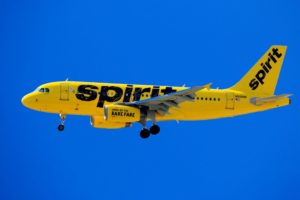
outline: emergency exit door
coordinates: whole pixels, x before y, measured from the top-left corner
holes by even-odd
[[[226,109],[234,109],[235,99],[234,93],[230,92],[226,94]]]
[[[60,100],[64,101],[68,101],[69,99],[69,83],[61,83],[60,86]]]

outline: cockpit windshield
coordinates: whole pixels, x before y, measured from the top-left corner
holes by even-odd
[[[37,91],[43,93],[49,93],[50,92],[49,88],[38,88],[34,91]]]

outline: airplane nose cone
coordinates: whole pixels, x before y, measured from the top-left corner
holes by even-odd
[[[29,102],[27,102],[27,97],[26,96],[28,95],[25,95],[22,99],[21,101],[24,106],[27,106],[25,105]]]
[[[22,104],[26,107],[33,110],[39,110],[41,109],[37,95],[34,93],[30,93],[26,95],[21,99]]]
[[[24,96],[21,101],[24,106],[28,108],[31,108],[32,102],[31,94],[28,94]]]

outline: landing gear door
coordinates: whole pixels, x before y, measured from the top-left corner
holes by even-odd
[[[60,100],[64,101],[68,101],[69,99],[69,83],[65,82],[67,83],[61,83],[60,86]]]
[[[232,109],[233,110],[234,109],[235,99],[234,93],[230,92],[229,91],[226,95],[226,109]]]

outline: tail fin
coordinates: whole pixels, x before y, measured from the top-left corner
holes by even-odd
[[[248,94],[252,94],[261,97],[273,95],[275,90],[278,79],[286,52],[287,46],[271,46],[269,49],[258,61],[247,73],[243,78],[232,87],[230,89],[244,92]]]

